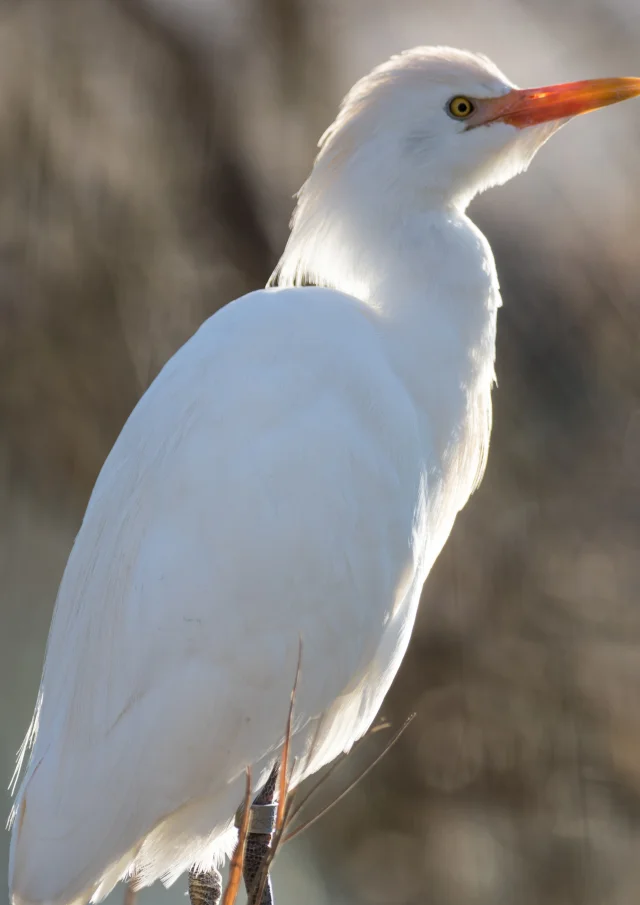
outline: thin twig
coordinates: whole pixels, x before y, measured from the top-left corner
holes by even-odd
[[[301,666],[302,652],[302,639],[300,636],[299,643],[299,648],[296,672],[290,698],[290,702],[284,742],[282,752],[279,781],[279,794],[276,827],[276,832],[283,827],[285,810],[288,794],[288,789],[290,777],[288,766],[294,707]]]
[[[342,752],[334,761],[321,777],[315,782],[301,800],[293,811],[290,816],[291,821],[295,820],[305,807],[310,800],[325,783],[343,762],[347,755]]]
[[[251,767],[246,768],[246,788],[244,806],[237,844],[231,861],[227,886],[223,896],[222,905],[234,905],[242,877],[242,872],[246,839],[248,832],[250,818],[251,796]]]
[[[295,678],[290,698],[290,703],[280,766],[278,807],[275,832],[271,842],[271,846],[256,879],[256,894],[253,900],[260,905],[269,874],[270,867],[276,855],[288,822],[288,817],[292,803],[289,792],[290,776],[288,765],[295,701],[301,666],[303,642],[300,636],[298,659]],[[294,759],[293,769],[295,769],[296,759]],[[250,896],[249,901],[253,901]]]
[[[270,868],[279,849],[284,832],[286,828],[286,816],[287,810],[285,806],[284,818],[282,826],[276,829],[268,852],[261,867],[259,875],[259,884],[257,894],[254,901],[260,905],[269,874]]]
[[[129,878],[126,884],[125,889],[123,900],[123,905],[136,905],[137,897],[137,891],[134,887],[134,883],[133,878]]]
[[[371,727],[368,731],[367,735],[372,735],[389,728],[391,728],[392,724],[389,720],[383,720],[382,722],[376,725]],[[411,718],[413,718],[414,714]]]
[[[348,785],[345,789],[317,814],[295,829],[287,833],[282,840],[284,844],[290,841],[307,829],[319,819],[323,816],[349,793],[383,758],[398,740],[415,716],[415,713],[410,715],[402,726],[395,734],[379,755],[359,774],[353,782]]]
[[[328,780],[331,776],[342,764],[348,755],[343,752],[333,762],[320,778],[315,782],[304,796],[290,815],[289,822],[293,822],[304,809],[310,800]],[[360,739],[356,743],[351,750],[352,753],[359,749],[370,736],[391,727],[391,723],[385,720],[374,726],[370,727],[366,734]]]

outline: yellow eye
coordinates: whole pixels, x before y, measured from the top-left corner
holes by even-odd
[[[449,102],[448,109],[449,113],[454,117],[460,119],[464,119],[470,116],[475,109],[472,101],[466,97],[462,96],[456,96]]]

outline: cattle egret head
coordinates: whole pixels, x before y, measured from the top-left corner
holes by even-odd
[[[391,58],[359,81],[346,96],[336,119],[319,141],[320,150],[310,176],[299,193],[290,239],[271,285],[288,286],[311,282],[339,288],[369,300],[397,262],[399,244],[411,240],[409,224],[425,212],[451,209],[462,213],[475,195],[524,171],[545,141],[573,116],[640,95],[640,78],[608,78],[554,85],[536,89],[518,89],[486,56],[448,47],[418,47]],[[424,239],[424,222],[414,230]]]
[[[520,91],[487,57],[448,47],[422,47],[397,55],[358,82],[345,99],[338,117],[320,141],[321,150],[308,186],[323,187],[338,169],[348,169],[351,187],[379,196],[386,189],[391,190],[395,205],[408,198],[413,205],[453,205],[464,208],[476,193],[504,182],[526,169],[540,146],[571,117],[640,94],[640,78],[599,79]]]

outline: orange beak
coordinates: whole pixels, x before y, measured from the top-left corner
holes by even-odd
[[[604,78],[554,85],[536,89],[515,89],[499,98],[484,99],[478,102],[478,108],[470,126],[482,125],[494,122],[502,122],[521,128],[575,116],[640,95],[640,78]]]

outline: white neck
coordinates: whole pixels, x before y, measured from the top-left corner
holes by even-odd
[[[357,205],[345,205],[337,179],[326,194],[309,195],[309,183],[303,190],[288,244],[273,281],[281,286],[310,283],[330,286],[359,298],[374,310],[395,368],[413,398],[422,419],[426,459],[441,463],[442,477],[454,478],[445,484],[456,487],[456,511],[465,503],[483,471],[491,422],[490,392],[494,377],[496,314],[500,299],[493,257],[486,239],[464,213],[451,207],[417,211],[415,204],[399,213],[384,209],[380,198]]]

